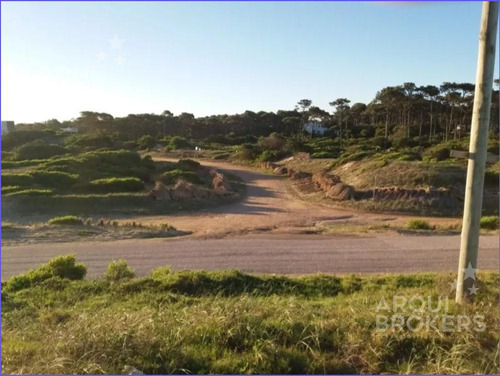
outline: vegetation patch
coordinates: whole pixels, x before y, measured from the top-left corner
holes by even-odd
[[[419,219],[409,219],[407,223],[407,228],[411,230],[431,230],[435,228],[435,226],[431,226],[429,222],[425,220]]]
[[[68,216],[57,217],[53,218],[48,221],[49,224],[54,225],[73,225],[71,226],[78,225],[83,225],[83,219],[72,215],[66,215]]]
[[[154,271],[151,276],[133,279],[125,262],[114,263],[110,268],[119,270],[111,279],[81,280],[82,273],[76,273],[74,259],[56,272],[47,273],[46,266],[22,276],[15,277],[3,284],[2,297],[2,373],[58,374],[65,373],[121,374],[133,370],[147,374],[247,374],[403,374],[493,374],[498,368],[498,273],[479,273],[480,291],[474,305],[455,306],[449,287],[455,274],[424,274],[338,277],[327,275],[296,277],[250,275],[236,271],[213,272],[191,271],[174,272],[167,267]],[[391,303],[394,295],[409,299],[414,296],[430,296],[432,306],[437,307],[437,297],[450,297],[448,315],[483,315],[485,327],[483,332],[428,330],[412,331],[404,329],[389,332],[377,331],[377,309],[382,298]],[[438,314],[445,314],[442,305]]]
[[[498,230],[499,228],[499,217],[497,216],[485,216],[487,217],[482,217],[480,221],[480,225],[481,229],[492,230]]]
[[[133,177],[118,178],[112,177],[114,178],[109,178],[92,180],[89,184],[89,191],[97,193],[109,193],[132,192],[136,192],[140,191],[144,189],[144,184],[139,178]]]
[[[2,223],[2,245],[31,244],[36,244],[46,242],[67,242],[93,240],[106,241],[110,240],[127,239],[166,238],[171,237],[188,235],[190,232],[178,230],[167,223],[149,224],[144,224],[133,221],[120,221],[102,218],[97,220],[90,218],[85,219],[70,215],[53,218],[44,223],[25,225],[8,222]]]

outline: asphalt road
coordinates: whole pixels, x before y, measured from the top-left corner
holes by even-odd
[[[1,257],[2,265],[2,279],[24,272],[41,264],[58,255],[73,253],[77,254],[77,259],[87,264],[89,277],[101,276],[109,262],[120,258],[125,259],[136,271],[137,275],[146,275],[159,266],[169,265],[174,269],[205,269],[209,270],[238,269],[248,272],[269,273],[299,274],[323,272],[328,273],[392,273],[430,271],[456,271],[458,259],[460,236],[414,236],[400,235],[367,237],[311,235],[249,235],[216,239],[187,238],[183,239],[152,239],[97,242],[34,244],[2,247]],[[498,238],[494,236],[482,236],[480,240],[479,270],[499,270],[499,255]]]

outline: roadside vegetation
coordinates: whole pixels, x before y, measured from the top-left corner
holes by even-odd
[[[84,241],[100,241],[126,239],[165,238],[187,235],[191,232],[179,230],[167,223],[149,224],[144,224],[136,221],[118,220],[103,218],[96,220],[69,215],[68,216],[56,217],[49,220],[45,223],[23,224],[5,221],[2,221],[2,245],[12,245],[26,243],[61,242]]]
[[[318,275],[295,277],[252,275],[239,272],[172,271],[167,267],[157,269],[149,276],[138,278],[124,260],[111,263],[102,279],[84,280],[86,268],[70,255],[54,259],[40,268],[2,282],[2,373],[47,374],[67,373],[120,374],[134,370],[149,374],[209,373],[222,374],[256,373],[261,374],[357,374],[408,374],[492,374],[498,372],[498,273],[479,273],[479,290],[475,304],[462,307],[453,304],[454,291],[449,290],[454,274],[424,274],[369,276],[346,276]],[[435,305],[437,297],[450,297],[449,314],[484,315],[485,331],[464,332],[424,329],[416,332],[398,329],[394,332],[377,331],[376,324],[377,307],[382,297],[390,302],[395,295],[408,298],[412,296],[431,296]]]

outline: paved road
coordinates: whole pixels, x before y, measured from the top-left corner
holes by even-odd
[[[106,266],[111,260],[122,258],[135,268],[138,275],[145,275],[158,266],[170,265],[174,269],[204,269],[211,270],[236,268],[248,272],[299,274],[322,272],[331,273],[368,273],[434,271],[456,271],[459,249],[460,236],[377,236],[373,237],[290,235],[250,235],[218,239],[163,239],[129,240],[104,242],[59,243],[2,247],[2,279],[24,272],[45,262],[56,255],[75,253],[78,259],[88,264],[88,277],[96,277],[102,275]],[[497,236],[482,236],[480,242],[479,269],[498,270],[499,265],[498,240]]]

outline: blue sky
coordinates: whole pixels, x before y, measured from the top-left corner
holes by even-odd
[[[1,2],[1,29],[2,119],[19,122],[74,118],[83,110],[107,112],[115,116],[124,116],[130,113],[159,113],[167,109],[175,113],[190,112],[197,116],[265,110],[292,109],[299,99],[308,98],[321,108],[330,109],[327,103],[339,97],[347,97],[353,102],[369,102],[382,87],[411,81],[417,84],[440,84],[444,81],[475,81],[477,45],[481,7],[481,2],[455,2],[403,4],[399,3],[295,2],[143,2],[139,3],[123,2],[94,3],[90,2]]]

